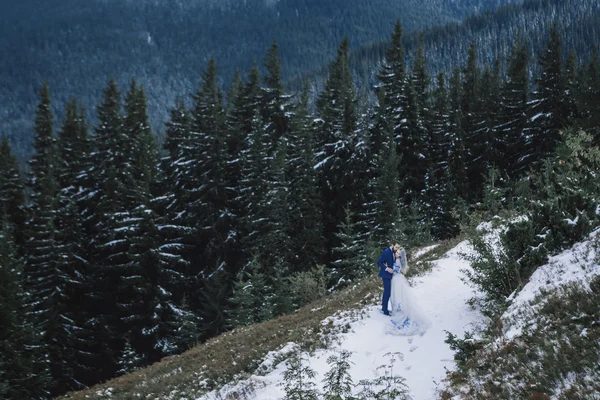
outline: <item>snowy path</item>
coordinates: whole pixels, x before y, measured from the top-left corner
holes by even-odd
[[[424,311],[431,318],[432,325],[424,335],[411,337],[390,335],[385,332],[390,323],[389,318],[380,314],[377,307],[369,307],[366,318],[352,323],[352,332],[341,336],[341,348],[353,352],[351,360],[354,364],[351,371],[354,384],[363,379],[374,379],[377,375],[377,367],[386,363],[385,353],[401,352],[404,356],[402,361],[397,362],[395,372],[406,379],[413,400],[427,400],[436,398],[435,393],[437,385],[445,376],[446,368],[454,369],[453,353],[444,341],[446,337],[445,330],[460,335],[482,321],[481,314],[470,309],[466,302],[473,294],[472,289],[466,286],[460,279],[460,269],[468,268],[468,263],[459,259],[457,252],[468,250],[467,244],[463,242],[441,259],[435,262],[435,267],[428,275],[417,278],[413,286],[414,293]],[[252,394],[248,393],[248,399],[277,400],[283,398],[283,390],[278,384],[285,369],[285,363],[281,363],[270,374],[251,378]],[[334,354],[336,350],[320,350],[308,359],[311,368],[317,372],[316,382],[320,388],[325,372],[330,368],[326,361],[329,355]],[[219,394],[213,393],[202,398],[206,400],[225,398],[234,387],[229,387],[222,390]],[[234,386],[239,390],[244,383],[240,382]]]

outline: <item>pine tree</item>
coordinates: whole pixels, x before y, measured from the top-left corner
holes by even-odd
[[[407,206],[414,201],[421,202],[425,185],[425,177],[429,168],[430,159],[427,142],[429,134],[428,119],[429,112],[428,97],[429,76],[426,71],[427,66],[424,51],[424,43],[421,37],[417,50],[410,80],[406,88],[407,99],[406,120],[407,127],[401,138],[400,144],[401,152],[400,165],[402,189],[404,196],[404,202]]]
[[[562,45],[557,26],[553,24],[549,33],[550,38],[544,50],[538,59],[541,69],[536,88],[533,94],[534,100],[531,105],[530,115],[531,127],[526,146],[526,155],[528,164],[539,168],[543,159],[552,155],[560,139],[559,133],[561,129],[565,127],[568,121],[568,109],[566,104],[562,65]]]
[[[55,381],[55,394],[82,387],[85,381],[86,357],[86,349],[89,344],[89,333],[85,327],[85,321],[90,318],[81,302],[90,286],[86,279],[88,272],[87,254],[85,250],[88,243],[83,227],[83,221],[77,200],[85,184],[84,176],[89,164],[89,143],[85,121],[74,98],[67,106],[61,129],[58,134],[57,153],[58,188],[55,224],[56,228],[56,271],[61,282],[60,289],[60,308],[56,305],[55,329],[59,334],[52,339],[53,356],[52,370]]]
[[[26,225],[29,238],[26,249],[25,280],[25,288],[29,294],[32,302],[29,306],[32,314],[35,315],[35,328],[44,334],[44,356],[52,369],[53,378],[63,379],[63,374],[71,374],[62,370],[64,357],[62,355],[63,345],[67,340],[58,319],[64,313],[66,304],[63,292],[68,284],[68,279],[57,267],[58,258],[56,221],[57,195],[58,186],[55,175],[57,166],[55,140],[53,133],[53,115],[51,110],[48,86],[44,84],[40,91],[40,103],[38,104],[34,126],[36,133],[34,144],[35,153],[30,162],[31,172],[28,184],[31,194],[31,218]]]
[[[324,248],[322,240],[323,234],[323,226],[321,200],[318,184],[318,175],[313,167],[315,140],[315,131],[308,108],[308,88],[305,87],[291,117],[288,139],[289,143],[288,150],[287,175],[289,183],[289,212],[288,236],[293,239],[290,245],[290,260],[293,272],[307,269],[323,262]]]
[[[525,138],[527,123],[527,112],[529,91],[528,86],[528,63],[529,58],[527,48],[522,39],[516,39],[511,55],[508,61],[507,77],[502,87],[500,102],[501,106],[499,132],[505,151],[499,166],[501,171],[505,171],[512,179],[522,173],[527,161],[525,154]]]
[[[312,381],[316,375],[314,371],[308,366],[304,365],[303,355],[295,355],[287,361],[287,367],[283,377],[284,381],[279,385],[283,386],[285,393],[284,400],[318,400],[319,394],[316,388],[316,384]]]
[[[596,128],[600,125],[600,113],[595,112],[600,106],[600,63],[595,49],[593,49],[589,62],[585,66],[581,78],[581,84],[582,88],[577,99],[577,103],[582,119],[581,123],[583,128],[594,134],[597,138],[595,142],[600,144],[600,130]]]
[[[325,375],[323,382],[325,387],[324,400],[351,400],[355,399],[352,395],[352,390],[354,386],[350,370],[352,364],[349,360],[351,353],[346,350],[341,350],[337,356],[335,355],[330,356],[327,361],[330,366],[330,370]]]
[[[338,287],[343,286],[354,281],[365,274],[370,265],[364,253],[364,248],[360,243],[358,230],[354,215],[350,209],[346,208],[345,212],[346,216],[339,229],[336,235],[340,244],[333,249],[334,260],[332,264],[334,269],[332,273],[332,284]]]
[[[352,137],[357,127],[356,102],[355,91],[349,67],[349,43],[347,38],[339,46],[337,57],[331,67],[330,74],[323,91],[317,99],[317,111],[321,120],[320,133],[318,139],[318,151],[315,155],[316,168],[320,173],[324,222],[326,245],[329,251],[338,244],[335,235],[341,222],[344,218],[344,209],[356,196],[354,178],[349,171],[349,165],[352,154]]]
[[[499,128],[501,106],[500,97],[500,64],[497,59],[492,69],[487,64],[482,74],[479,99],[480,98],[479,114],[477,118],[481,126],[481,134],[480,148],[482,160],[482,164],[486,170],[493,166],[501,166],[506,149],[505,143],[500,134],[500,126]]]
[[[289,102],[290,96],[284,94],[284,90],[281,75],[281,61],[279,57],[278,45],[275,41],[268,52],[264,61],[264,65],[267,73],[263,79],[265,86],[261,88],[262,94],[262,118],[266,123],[265,132],[268,137],[271,144],[270,153],[277,151],[276,147],[280,140],[287,132],[289,122],[286,113],[286,109]]]
[[[89,309],[94,316],[88,329],[92,330],[91,339],[95,346],[89,349],[90,362],[107,366],[101,371],[90,371],[89,380],[100,380],[109,378],[116,372],[118,360],[125,344],[121,322],[125,312],[118,307],[121,302],[125,303],[136,293],[120,291],[125,287],[131,263],[129,252],[130,248],[129,232],[136,221],[131,214],[139,202],[139,192],[133,176],[133,168],[129,156],[133,144],[124,133],[121,97],[115,81],[111,79],[104,90],[102,101],[97,107],[98,123],[95,129],[94,150],[92,154],[93,166],[89,173],[92,186],[86,202],[90,217],[87,223],[92,240],[89,258],[90,262],[90,281],[94,283],[88,293]]]
[[[0,207],[6,211],[11,234],[14,239],[17,253],[21,256],[24,255],[26,236],[26,231],[27,213],[25,203],[24,185],[19,171],[19,167],[16,159],[12,153],[7,137],[3,137],[0,146]]]
[[[281,140],[273,157],[270,161],[265,179],[266,181],[266,192],[264,198],[260,201],[260,205],[264,212],[266,225],[264,234],[260,239],[263,244],[261,246],[266,252],[261,257],[265,266],[269,268],[289,270],[291,260],[287,256],[282,259],[281,254],[290,254],[292,238],[289,234],[290,216],[290,211],[289,200],[290,196],[289,183],[286,173],[287,144],[285,140]]]
[[[374,234],[381,240],[387,240],[393,230],[394,223],[398,220],[400,203],[399,192],[400,194],[400,185],[399,176],[397,172],[400,162],[395,143],[395,136],[387,118],[382,113],[379,125],[383,134],[387,136],[377,148],[377,152],[374,158],[376,163],[377,175],[374,180],[375,188],[374,187],[375,197],[374,205],[375,211],[375,223]],[[386,101],[383,97],[380,101]]]
[[[449,119],[448,136],[450,145],[448,153],[448,169],[451,180],[451,184],[457,194],[466,193],[467,188],[466,163],[466,153],[464,141],[464,132],[462,128],[462,114],[460,105],[462,96],[461,87],[460,70],[455,70],[450,80],[449,111]]]
[[[270,319],[273,317],[274,292],[267,276],[261,271],[262,267],[258,256],[254,256],[238,274],[234,285],[233,294],[230,301],[231,307],[229,313],[228,324],[232,327],[246,326],[255,323]]]
[[[153,134],[150,127],[147,111],[147,103],[144,86],[138,86],[134,78],[132,78],[130,88],[125,97],[125,116],[123,122],[123,130],[128,142],[132,145],[128,150],[127,158],[129,163],[131,163],[132,176],[138,191],[139,200],[147,203],[149,194],[157,179],[158,154],[156,150],[156,145]]]
[[[191,141],[194,151],[195,159],[193,167],[198,180],[198,186],[189,188],[193,197],[188,201],[189,215],[190,221],[197,227],[198,237],[195,255],[191,262],[201,268],[219,262],[225,262],[226,267],[234,271],[233,263],[237,262],[238,255],[236,251],[237,244],[232,234],[233,220],[231,212],[227,207],[226,168],[227,141],[225,131],[225,112],[223,106],[223,95],[217,83],[218,75],[215,59],[211,59],[202,76],[202,81],[199,89],[194,96],[195,103],[192,115],[192,134]]]
[[[408,105],[408,101],[406,91],[407,81],[402,26],[399,20],[397,21],[391,39],[391,46],[387,49],[384,63],[378,75],[381,89],[383,90],[379,113],[389,122],[394,133],[394,142],[397,146],[396,151],[401,155],[403,151],[401,144],[408,128],[406,124],[406,113]],[[379,141],[374,141],[373,145],[377,145]]]
[[[483,177],[485,169],[485,159],[482,153],[486,148],[484,132],[478,119],[480,101],[479,97],[481,76],[477,64],[477,56],[475,43],[472,42],[469,49],[467,63],[463,70],[462,94],[461,99],[461,111],[462,119],[461,124],[464,135],[464,140],[466,151],[467,179],[469,183],[469,199],[472,201],[476,200],[481,194],[483,182]]]
[[[457,222],[452,213],[456,203],[456,194],[453,189],[450,173],[448,168],[449,162],[448,155],[452,145],[451,138],[449,134],[450,123],[449,110],[449,96],[444,74],[440,73],[437,78],[437,83],[435,91],[432,112],[431,128],[429,144],[430,148],[431,166],[426,178],[426,204],[425,209],[432,229],[431,233],[435,238],[444,239],[455,236],[458,232]]]
[[[0,397],[7,399],[45,398],[49,396],[50,377],[48,370],[49,365],[44,353],[46,348],[42,345],[43,336],[36,329],[31,320],[31,313],[27,306],[31,302],[22,286],[22,261],[17,255],[11,236],[11,229],[3,207],[0,210]]]

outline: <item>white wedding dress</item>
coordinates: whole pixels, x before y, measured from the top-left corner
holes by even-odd
[[[413,295],[412,290],[404,274],[408,268],[405,251],[402,248],[400,258],[396,259],[394,267],[394,273],[391,284],[391,322],[394,327],[390,330],[392,334],[410,336],[424,333],[430,325],[430,322],[421,309]]]

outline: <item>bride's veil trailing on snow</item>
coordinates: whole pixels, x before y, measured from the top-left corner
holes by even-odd
[[[414,298],[413,292],[405,276],[401,273],[396,273],[392,280],[391,300],[392,304],[392,319],[393,329],[390,329],[391,333],[397,335],[411,335],[423,333],[430,326],[431,322],[418,304],[418,299]],[[408,266],[407,261],[406,251],[401,248],[400,253],[399,262],[402,272],[406,272]]]

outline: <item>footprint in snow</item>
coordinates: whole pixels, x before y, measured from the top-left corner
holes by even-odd
[[[414,345],[412,346],[411,346],[409,350],[411,352],[413,352],[419,347]]]

